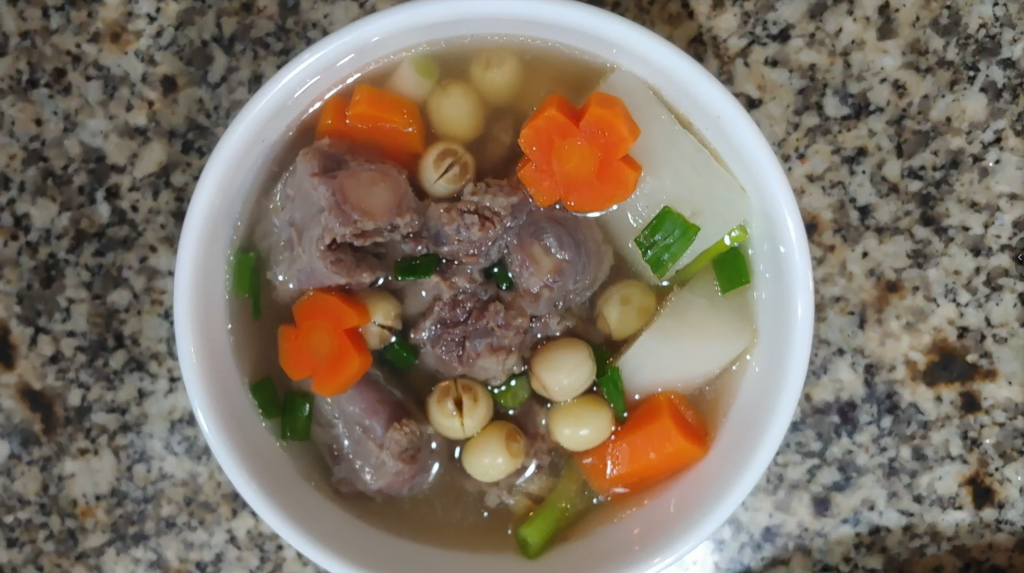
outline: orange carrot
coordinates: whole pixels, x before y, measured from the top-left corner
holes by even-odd
[[[575,456],[588,482],[598,494],[612,496],[646,489],[691,466],[704,457],[709,448],[708,433],[702,420],[683,395],[673,392],[661,392],[645,398],[612,437],[596,448]]]
[[[305,355],[299,339],[299,329],[292,325],[281,325],[278,330],[278,349],[280,365],[290,379],[299,380],[312,376],[311,360]]]
[[[293,305],[293,316],[296,322],[300,327],[305,323],[313,322],[319,320],[325,320],[330,322],[340,329],[358,328],[370,322],[369,311],[362,302],[342,292],[328,289],[319,289],[308,292]]]
[[[552,150],[557,143],[563,140],[577,138],[579,134],[580,115],[577,109],[565,98],[558,94],[552,94],[546,98],[530,118],[524,124],[520,132],[519,143],[523,152],[535,162],[544,167],[549,167]]]
[[[347,132],[346,117],[348,103],[343,97],[335,96],[326,100],[323,105],[318,120],[315,138],[318,140],[325,138],[336,139],[346,139],[349,137]]]
[[[642,170],[637,162],[626,154],[639,136],[640,130],[620,99],[605,93],[594,92],[581,109],[577,109],[563,97],[557,94],[548,97],[524,125],[518,143],[526,156],[517,169],[520,180],[536,203],[545,207],[561,200],[568,209],[579,212],[597,212],[606,210],[626,200],[636,188]]]
[[[578,137],[570,139],[563,139],[555,146],[551,153],[552,168],[557,179],[562,185],[563,194],[571,188],[578,185],[592,182],[599,167],[602,163],[598,148],[591,143]]]
[[[547,207],[553,205],[559,201],[561,193],[554,176],[550,171],[546,172],[537,164],[530,161],[525,155],[520,161],[517,167],[518,178],[529,191],[534,202],[541,207]]]
[[[608,210],[609,206],[625,202],[635,190],[642,172],[641,166],[631,156],[626,156],[619,160],[611,162],[602,162],[598,167],[593,178],[567,187],[563,190],[562,201],[570,211],[586,213]]]
[[[293,305],[293,315],[296,325],[281,325],[278,331],[278,353],[280,366],[293,381],[312,377],[312,391],[323,396],[332,396],[346,391],[360,379],[372,365],[372,357],[358,329],[370,321],[369,312],[361,302],[340,292],[329,290],[314,290],[306,294]]]
[[[410,160],[415,166],[415,159],[423,153],[425,145],[425,132],[423,120],[417,105],[413,102],[390,92],[367,85],[361,85],[355,89],[346,115],[349,128],[358,142],[377,150],[389,158],[408,167]]]
[[[324,363],[313,373],[312,382],[312,392],[324,396],[331,396],[345,392],[361,379],[372,365],[372,356],[362,336],[356,328],[336,333],[337,337],[334,341],[336,345],[331,352],[324,354]]]
[[[425,146],[425,128],[419,108],[414,102],[388,91],[368,85],[362,85],[354,89],[350,103],[341,96],[334,96],[326,101],[318,121],[316,139],[327,137],[351,141],[373,152],[379,153],[407,168],[414,167]]]
[[[347,114],[347,120],[353,127],[368,129],[380,127],[407,133],[413,133],[422,132],[423,122],[417,104],[401,96],[380,88],[364,84],[355,88]]]
[[[623,101],[617,97],[601,92],[593,92],[581,108],[582,116],[579,126],[581,137],[595,144],[599,149],[603,157],[609,159],[619,159],[625,157],[640,135],[640,129],[631,116]]]

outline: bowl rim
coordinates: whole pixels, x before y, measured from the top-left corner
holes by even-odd
[[[372,14],[346,25],[308,47],[275,74],[248,101],[219,140],[196,185],[181,232],[175,266],[173,306],[175,338],[182,376],[196,420],[213,454],[234,487],[256,513],[286,541],[317,564],[332,571],[368,571],[326,545],[304,535],[302,527],[278,507],[278,502],[261,490],[243,471],[244,458],[218,433],[227,423],[211,414],[217,409],[204,383],[203,368],[191,347],[205,321],[194,309],[192,255],[204,252],[203,224],[208,223],[204,214],[215,206],[214,171],[225,168],[223,159],[230,149],[247,146],[245,125],[264,110],[271,95],[289,84],[313,60],[332,53],[351,37],[389,32],[390,21],[428,15],[442,4],[453,20],[465,20],[464,11],[486,10],[496,15],[513,10],[519,16],[544,13],[542,21],[546,23],[583,17],[591,24],[626,35],[643,44],[662,67],[680,66],[718,89],[725,116],[751,135],[748,155],[772,158],[772,167],[763,177],[781,192],[775,198],[783,203],[788,237],[796,247],[792,260],[800,289],[797,321],[793,334],[794,354],[790,359],[795,362],[794,380],[783,387],[782,407],[772,419],[771,430],[759,441],[756,457],[748,462],[749,471],[736,478],[716,506],[716,511],[702,520],[690,543],[676,542],[668,553],[653,561],[645,559],[629,569],[630,573],[653,572],[674,564],[722,525],[756,486],[778,451],[799,402],[809,362],[814,323],[814,289],[809,248],[799,209],[785,172],[772,149],[750,115],[721,83],[685,52],[647,28],[600,8],[569,0],[415,0]]]

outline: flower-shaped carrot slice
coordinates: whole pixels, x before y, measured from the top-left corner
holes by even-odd
[[[602,92],[594,92],[581,109],[577,109],[561,95],[550,95],[525,124],[518,141],[525,155],[517,167],[517,174],[535,202],[543,207],[560,201],[571,210],[581,212],[597,212],[606,210],[626,200],[636,188],[642,169],[627,153],[640,135],[639,128],[620,99]]]
[[[361,302],[340,292],[329,290],[314,290],[306,294],[293,305],[293,315],[296,325],[282,325],[278,331],[278,345],[279,363],[290,379],[297,380],[312,377],[312,391],[323,396],[330,396],[344,392],[353,386],[366,372],[372,364],[372,357],[358,328],[370,322],[369,312]]]

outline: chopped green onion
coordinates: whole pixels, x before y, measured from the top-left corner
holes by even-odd
[[[737,247],[732,247],[714,258],[712,264],[718,285],[719,291],[722,295],[747,285],[751,282],[748,264],[742,251]]]
[[[498,405],[507,410],[514,410],[521,406],[533,393],[529,381],[528,375],[524,374],[520,374],[512,377],[502,385],[492,389],[495,401]]]
[[[236,252],[232,275],[233,291],[239,296],[250,298],[252,302],[252,311],[255,319],[261,319],[261,276],[257,254],[253,251],[240,250]]]
[[[600,378],[607,373],[608,366],[613,358],[613,354],[606,348],[600,345],[591,343],[591,345],[594,355],[597,368],[596,378]]]
[[[436,272],[440,265],[442,260],[440,256],[435,254],[427,254],[417,257],[409,257],[403,258],[395,262],[394,267],[394,271],[395,279],[401,281],[423,279],[428,278]]]
[[[620,424],[625,422],[627,417],[626,401],[624,392],[623,383],[619,367],[615,366],[607,366],[604,374],[597,377],[596,384],[615,413],[616,419]]]
[[[682,256],[694,241],[700,230],[699,226],[689,222],[683,215],[665,205],[633,241],[638,248],[644,261],[648,264],[653,274],[660,278],[665,275]]]
[[[614,354],[603,346],[591,343],[597,368],[595,378],[596,384],[615,413],[617,420],[621,423],[625,421],[626,415],[626,403],[621,375],[619,368],[610,364]]]
[[[722,239],[715,243],[699,255],[671,278],[669,282],[674,285],[684,284],[690,280],[701,270],[713,261],[717,257],[729,249],[738,245],[747,240],[748,232],[745,226],[741,224],[729,231]]]
[[[417,362],[419,355],[419,350],[406,340],[400,337],[396,337],[394,341],[381,349],[384,358],[399,370],[406,371],[412,368]]]
[[[262,418],[266,420],[276,419],[281,416],[282,406],[275,385],[270,377],[265,377],[250,386],[250,393]]]
[[[531,560],[539,557],[549,546],[556,535],[574,522],[585,510],[593,505],[584,476],[574,461],[570,461],[560,477],[558,482],[550,494],[515,532],[516,541],[523,555]]]
[[[307,441],[310,436],[312,421],[313,396],[309,393],[294,391],[289,391],[284,394],[283,405],[283,415],[281,425],[281,439],[288,441]]]
[[[504,258],[493,265],[485,269],[484,274],[485,278],[492,281],[501,291],[510,291],[514,286],[514,282]]]
[[[254,275],[254,270],[257,266],[257,258],[255,252],[242,250],[238,250],[235,255],[233,273],[233,286],[235,294],[239,296],[246,297],[251,296],[252,290],[252,279]]]

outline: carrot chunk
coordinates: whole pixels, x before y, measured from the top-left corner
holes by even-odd
[[[372,366],[372,356],[358,328],[370,322],[369,312],[361,302],[340,292],[329,290],[314,290],[306,294],[295,303],[292,309],[295,325],[282,325],[278,331],[278,356],[281,367],[290,378],[295,381],[312,377],[312,391],[323,396],[331,396],[349,390]]]
[[[626,200],[635,191],[642,170],[637,162],[626,154],[639,136],[640,130],[621,100],[610,95],[595,91],[582,108],[577,110],[568,100],[557,94],[549,96],[523,126],[518,143],[526,156],[516,169],[521,181],[535,202],[543,206],[552,205],[560,200],[571,210],[579,212],[600,212]]]
[[[316,134],[317,139],[327,138],[350,141],[374,153],[378,153],[408,169],[414,168],[425,147],[425,127],[419,108],[414,102],[386,90],[363,84],[354,90],[350,102],[340,95],[334,96],[325,101],[318,119]]]
[[[343,97],[337,96],[326,99],[323,105],[318,120],[315,138],[318,140],[326,138],[333,139],[349,139],[346,116],[348,103]]]
[[[595,491],[602,495],[613,496],[646,489],[693,465],[705,456],[709,448],[708,432],[700,417],[683,395],[673,392],[661,392],[645,398],[631,414],[625,424],[608,440],[596,448],[575,456],[588,482]]]
[[[425,132],[423,120],[418,107],[414,102],[385,90],[368,85],[361,85],[355,89],[346,116],[349,127],[367,142],[376,144],[382,151],[400,156],[423,154],[425,143]]]

